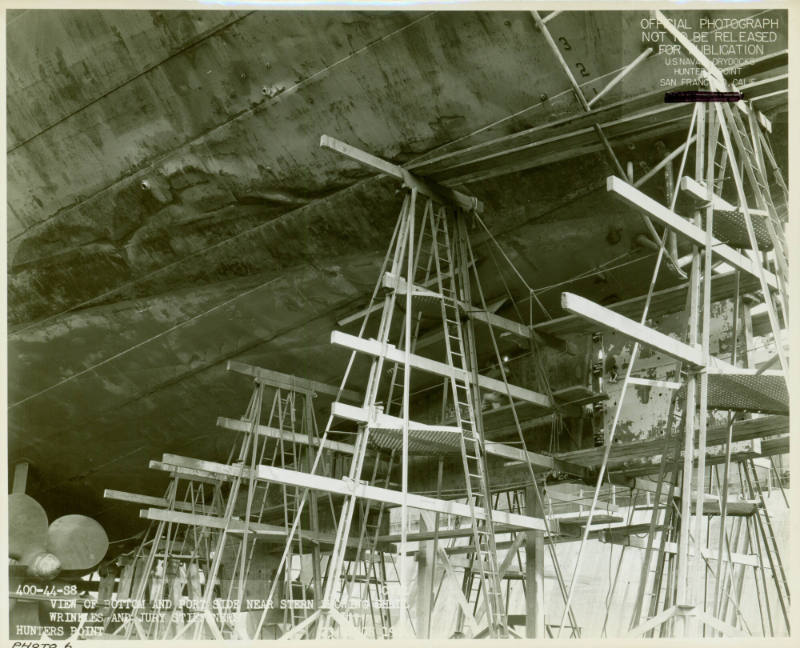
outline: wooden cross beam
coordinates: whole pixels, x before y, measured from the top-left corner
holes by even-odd
[[[363,482],[356,482],[345,479],[336,479],[319,475],[260,465],[253,472],[248,468],[168,454],[164,454],[162,460],[163,464],[227,476],[242,476],[293,486],[326,492],[336,495],[355,496],[374,501],[396,506],[406,503],[408,507],[464,517],[474,517],[485,520],[488,515],[483,507],[471,507],[467,504],[437,499],[412,493],[405,494],[399,491],[373,486]],[[491,510],[491,518],[495,523],[516,528],[546,531],[543,519],[501,511]]]
[[[646,538],[640,538],[634,535],[630,535],[623,538],[609,534],[604,539],[606,542],[645,549],[647,546],[647,542]],[[759,567],[759,560],[757,554],[751,554],[731,553],[731,563],[738,564]],[[701,555],[707,560],[718,560],[718,554],[716,550],[701,547]],[[664,551],[669,554],[677,554],[677,543],[673,542],[665,542]],[[727,555],[723,555],[723,560],[727,561]]]
[[[372,339],[365,339],[334,330],[331,334],[331,343],[375,356],[382,356],[388,360],[394,362],[405,363],[406,356],[405,352],[390,344],[384,344]],[[478,375],[478,387],[502,394],[537,405],[548,410],[553,410],[549,397],[532,390],[509,384],[506,389],[506,384],[502,381],[485,376]],[[413,368],[450,378],[455,374],[458,378],[472,383],[472,377],[470,373],[441,362],[437,361],[412,353],[410,357],[410,364]]]
[[[316,438],[310,440],[308,435],[296,433],[260,424],[256,428],[256,433],[260,435],[275,439],[282,439],[288,442],[319,447],[321,441]],[[216,424],[219,427],[232,431],[243,432],[249,432],[253,426],[250,422],[223,417],[218,417]],[[350,455],[354,454],[355,449],[353,445],[327,439],[324,448],[333,452],[337,452]]]
[[[253,377],[263,384],[280,389],[302,392],[308,394],[322,394],[360,403],[362,396],[358,392],[344,389],[339,393],[338,387],[317,381],[304,378],[236,361],[228,361],[226,367],[227,371],[232,371]]]
[[[691,346],[619,314],[611,310],[575,294],[564,292],[561,299],[562,307],[568,311],[593,321],[604,327],[615,330],[622,334],[632,338],[647,346],[654,348],[671,357],[697,367],[705,366],[702,350],[698,347]]]
[[[607,180],[607,190],[626,204],[653,217],[668,228],[688,238],[700,247],[705,248],[705,231],[662,205],[623,180],[615,176],[609,176]],[[712,236],[712,252],[732,266],[760,278],[758,262],[736,251]],[[765,270],[766,282],[773,289],[778,289],[778,282],[775,275]]]
[[[391,163],[327,135],[322,135],[319,146],[335,151],[383,173],[402,180],[404,184],[412,188],[416,188],[418,192],[442,203],[449,203],[469,212],[483,212],[483,203],[476,198],[448,188],[414,175],[402,167]]]
[[[107,499],[131,503],[144,506],[163,508],[165,509],[170,507],[170,503],[165,497],[158,497],[129,492],[110,489],[105,489],[103,497]],[[176,501],[171,504],[177,510],[204,514],[216,512],[214,508],[210,506],[198,505],[193,505],[187,502]]]
[[[179,524],[218,529],[227,529],[232,533],[244,533],[245,523],[242,519],[233,518],[226,524],[225,518],[220,516],[205,515],[154,508],[140,510],[140,517],[148,520],[163,521]],[[249,531],[259,536],[262,541],[280,544],[285,543],[289,531],[283,526],[251,521],[247,527]],[[336,539],[334,533],[316,532],[306,529],[302,529],[303,540],[326,545],[333,545]],[[347,542],[348,547],[357,548],[359,544],[357,538],[350,538]],[[382,543],[382,547],[388,548],[388,543]]]

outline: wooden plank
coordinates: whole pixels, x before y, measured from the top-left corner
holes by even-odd
[[[628,378],[628,384],[657,388],[680,390],[683,386],[681,383],[673,381],[667,381],[650,379],[635,377]]]
[[[373,339],[364,339],[335,330],[331,334],[331,343],[375,356],[381,356],[393,362],[405,363],[406,353],[389,344],[384,345]],[[552,410],[549,398],[544,395],[525,388],[509,384],[507,392],[505,385],[502,381],[480,375],[478,375],[478,387],[532,403],[548,410]],[[454,376],[458,379],[472,383],[472,376],[470,372],[465,372],[461,369],[412,353],[409,357],[411,367],[449,378]]]
[[[690,346],[671,337],[623,316],[607,308],[572,293],[563,292],[561,301],[562,307],[566,310],[598,323],[603,326],[610,328],[636,340],[643,344],[656,349],[669,356],[695,366],[704,366],[703,355],[700,348]]]
[[[139,493],[130,493],[126,491],[120,491],[107,488],[103,492],[103,497],[121,502],[127,502],[131,504],[138,504],[142,506],[147,506],[163,508],[170,508],[169,502],[163,497],[154,497],[150,495],[142,495]],[[215,512],[212,507],[199,504],[195,504],[194,507],[188,502],[174,502],[172,507],[180,511],[186,511],[202,513]]]
[[[504,317],[498,315],[494,313],[488,312],[460,303],[459,305],[465,314],[471,319],[485,323],[491,326],[508,332],[526,341],[530,339],[531,333],[530,327]]]
[[[467,317],[511,333],[528,342],[531,334],[530,327],[493,313],[492,305],[488,305],[489,310],[484,310],[479,307],[459,300],[458,304],[459,308]],[[406,295],[408,289],[406,279],[395,275],[389,272],[385,272],[382,279],[382,287],[396,290],[399,295]],[[414,284],[412,290],[412,296],[419,297],[428,297],[434,299],[442,299],[443,295],[420,285]],[[507,300],[503,299],[495,305],[498,309]],[[424,346],[418,343],[417,348]]]
[[[286,431],[282,431],[276,428],[259,424],[256,430],[257,434],[268,437],[305,445],[312,445],[318,448],[320,444],[319,439],[313,439],[313,444],[306,435]],[[233,431],[244,432],[249,432],[252,426],[250,422],[223,417],[218,417],[216,424],[219,427]],[[328,439],[327,438],[324,447],[327,450],[352,455],[354,452],[354,446],[344,443]]]
[[[703,184],[688,176],[684,176],[680,182],[680,186],[681,190],[688,194],[690,198],[699,203],[704,203],[708,201],[708,193],[706,188]],[[725,212],[730,212],[738,210],[737,206],[731,204],[715,193],[711,196],[711,201],[715,210]],[[748,208],[748,212],[752,215],[767,216],[768,214],[766,210],[752,208]]]
[[[708,191],[701,183],[690,177],[684,176],[680,182],[680,189],[688,194],[693,199],[697,201],[704,202],[708,201]],[[735,211],[737,208],[716,194],[712,194],[712,203],[715,210],[722,211]],[[747,210],[753,213],[752,209]]]
[[[568,513],[570,514],[557,515],[552,518],[558,520],[560,526],[569,533],[571,527],[585,527],[589,521],[588,513],[578,514]],[[602,512],[595,512],[591,518],[591,527],[612,524],[624,522],[624,518],[620,516],[609,515]]]
[[[254,377],[264,384],[277,388],[302,392],[310,394],[316,393],[337,397],[356,402],[363,400],[363,395],[351,390],[342,390],[340,396],[338,387],[317,381],[303,378],[259,367],[236,361],[228,361],[226,366],[227,370]]]
[[[327,135],[321,135],[320,146],[337,152],[386,174],[401,180],[409,187],[415,187],[418,192],[443,203],[452,203],[465,210],[483,212],[483,203],[474,197],[420,178],[403,168]]]
[[[408,283],[405,278],[387,271],[383,275],[381,279],[381,284],[383,288],[396,291],[398,295],[406,296],[408,291]],[[443,295],[428,288],[417,284],[412,284],[412,297],[426,297],[434,299],[442,299]]]
[[[497,442],[487,441],[485,444],[485,450],[486,454],[516,461],[520,461],[530,463],[535,470],[555,470],[558,462],[554,461],[552,457],[535,453]],[[577,469],[582,472],[582,468]]]
[[[222,482],[230,481],[230,477],[226,475],[220,475],[216,473],[202,470],[186,468],[178,466],[168,465],[160,461],[150,459],[148,468],[168,472],[173,476],[178,476],[184,478],[203,482],[212,485],[216,485]]]
[[[371,306],[362,308],[356,312],[337,320],[336,325],[342,327],[352,322],[363,318],[368,313],[372,313],[383,309],[384,305],[384,300],[377,300]],[[426,288],[437,284],[437,277],[432,277],[422,283],[421,286]],[[468,268],[472,268],[475,262],[480,262],[480,257],[469,260]],[[503,298],[500,304],[505,303],[508,298]],[[420,346],[419,339],[416,347]]]
[[[630,485],[632,489],[653,493],[657,493],[658,483],[655,481],[638,477],[632,479]],[[662,485],[662,495],[667,496],[671,487],[673,490],[673,497],[680,498],[681,494],[681,490],[679,486],[674,485],[665,481]],[[646,526],[645,532],[649,530],[649,522]]]
[[[291,486],[296,486],[346,496],[356,496],[373,501],[400,506],[404,500],[402,492],[355,482],[345,479],[335,479],[318,475],[268,466],[260,465],[252,475],[250,469],[243,470],[246,476]],[[456,502],[437,499],[412,493],[405,495],[408,507],[464,517],[472,517],[473,511],[469,505]],[[237,476],[242,473],[242,467],[189,458],[171,454],[164,454],[162,460],[163,464],[208,472],[214,474]],[[523,529],[546,530],[543,520],[502,511],[491,511],[491,517],[495,523]],[[486,510],[477,506],[474,510],[476,519],[486,519]]]
[[[613,535],[613,529],[609,529],[603,540],[611,543],[646,549],[647,543],[647,539],[638,537],[634,535],[629,535],[623,538]],[[754,554],[749,554],[731,553],[732,563],[758,567],[758,556]],[[703,547],[700,554],[708,560],[717,560],[718,553],[714,550]],[[673,542],[666,542],[664,549],[666,553],[673,554],[677,554],[677,543]],[[723,553],[723,560],[727,562],[727,553]],[[689,554],[694,556],[694,550]]]
[[[705,247],[706,236],[703,230],[662,205],[623,180],[615,176],[608,176],[607,181],[607,191],[619,198],[626,204],[637,210],[653,217],[670,229],[688,238],[701,247]],[[760,276],[757,263],[751,259],[737,252],[731,247],[712,237],[712,251],[729,264],[758,278]],[[764,270],[767,282],[771,288],[778,289],[777,279],[774,274]]]
[[[223,517],[198,514],[153,508],[140,510],[140,517],[151,520],[172,522],[178,524],[224,529],[226,525]],[[274,536],[280,538],[282,542],[287,536],[287,532],[283,527],[255,522],[251,521],[249,527],[250,531],[259,535]],[[244,521],[239,519],[232,519],[228,528],[229,532],[240,533],[244,532]]]
[[[150,496],[134,493],[109,489],[104,489],[103,498],[154,507],[168,507],[169,504],[166,498],[160,497]]]
[[[558,492],[553,488],[548,488],[546,492],[546,497],[555,502],[573,504],[577,506],[592,504],[593,500],[592,496],[583,497],[576,495],[571,495],[567,493]],[[600,508],[606,513],[619,511],[619,506],[604,502]],[[600,491],[599,497],[611,496],[611,490]],[[573,515],[571,513],[563,515]],[[567,519],[563,517],[559,519]]]
[[[173,522],[173,523],[221,529],[225,529],[225,521],[224,517],[192,514],[175,511],[151,508],[140,511],[140,517],[151,520]],[[260,540],[269,542],[273,541],[279,544],[285,543],[288,533],[284,527],[251,521],[249,525],[250,531],[258,535]],[[336,539],[333,533],[316,533],[310,530],[304,529],[301,532],[304,540],[313,543],[333,545]],[[235,533],[244,533],[244,521],[240,519],[232,519],[228,531]],[[358,548],[358,538],[350,538],[347,542],[347,547]]]
[[[458,577],[447,553],[442,545],[438,545],[437,550],[446,575],[452,583],[450,590],[455,597],[466,623],[474,629],[477,624],[472,611],[472,607],[463,592],[461,581]]]
[[[386,414],[373,407],[371,411],[367,408],[357,407],[337,402],[333,402],[331,409],[333,415],[353,421],[366,424],[372,429],[404,430],[404,419]],[[461,435],[461,429],[455,426],[429,425],[414,421],[409,421],[409,431],[452,433],[454,435]]]
[[[669,313],[681,311],[685,308],[686,293],[688,286],[687,282],[676,286],[654,292],[652,297],[649,314],[654,317]],[[578,316],[572,314],[537,323],[533,326],[534,331],[556,331],[561,334],[584,332],[590,332],[592,328],[591,324]],[[736,271],[712,276],[712,296],[714,301],[732,298],[735,288],[735,279]],[[616,302],[607,306],[609,309],[629,317],[636,317],[641,315],[646,296],[640,296]],[[740,294],[744,294],[761,289],[758,279],[748,274],[740,275]]]
[[[414,532],[408,533],[406,537],[408,542],[424,542],[437,538],[442,539],[471,537],[473,534],[472,526],[454,529],[439,529],[438,534],[435,530],[431,531]],[[378,536],[378,542],[396,543],[401,541],[401,534],[390,534],[386,535]],[[499,525],[494,525],[495,536],[509,533],[513,530]]]

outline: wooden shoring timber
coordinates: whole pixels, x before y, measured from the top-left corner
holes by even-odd
[[[562,307],[568,311],[595,322],[605,328],[609,328],[634,339],[671,357],[696,367],[705,366],[702,352],[700,348],[686,344],[597,304],[589,300],[572,293],[563,292],[561,301]]]
[[[476,198],[416,176],[402,167],[398,166],[327,135],[321,135],[320,146],[335,151],[353,159],[360,163],[403,181],[406,186],[443,204],[452,204],[466,211],[471,211],[483,212],[483,203]]]
[[[235,465],[230,465],[171,454],[164,454],[162,460],[163,465],[182,467],[227,476],[242,475],[246,477],[330,493],[335,495],[354,496],[394,506],[402,505],[404,497],[402,492],[370,485],[347,479],[339,479],[263,465],[258,466],[255,471]],[[405,496],[408,507],[464,517],[471,517],[471,507],[465,504],[437,499],[408,492]],[[499,524],[515,528],[545,531],[546,527],[542,519],[501,511],[493,510],[490,517]],[[474,507],[474,514],[479,519],[485,519],[486,513],[484,508]]]
[[[695,244],[704,249],[706,242],[706,234],[701,228],[673,212],[620,178],[615,176],[609,176],[607,180],[607,190],[624,203],[656,219],[663,225],[689,239]],[[759,278],[760,274],[759,263],[735,250],[712,236],[711,240],[712,252],[732,266]],[[766,283],[771,289],[779,289],[777,277],[763,268]]]
[[[337,387],[318,381],[304,378],[252,365],[237,361],[229,360],[226,366],[227,370],[254,377],[261,383],[275,388],[302,393],[307,395],[322,394],[356,402],[362,400],[362,395],[355,391],[344,389],[340,393]]]
[[[362,338],[337,331],[331,331],[331,343],[375,356],[381,356],[392,362],[405,363],[407,353],[390,344],[383,344],[376,340]],[[508,384],[507,388],[504,382],[478,374],[477,382],[479,387],[505,395],[537,405],[549,411],[553,409],[550,399],[546,396],[537,392],[514,385]],[[473,378],[470,373],[441,362],[430,359],[416,354],[408,354],[410,367],[445,377],[450,378],[455,374],[459,378],[471,383]]]

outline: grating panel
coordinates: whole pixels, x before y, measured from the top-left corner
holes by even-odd
[[[774,414],[789,414],[788,392],[784,378],[779,375],[727,374],[710,374],[708,380],[708,405],[710,409],[758,412]]]
[[[750,249],[751,247],[743,213],[739,210],[733,211],[715,211],[714,218],[714,235],[719,239],[732,247]],[[774,247],[765,224],[765,216],[751,214],[751,220],[759,250],[770,250]]]
[[[420,430],[409,430],[409,452],[416,454],[456,454],[460,453],[459,435],[451,432]],[[403,435],[401,430],[392,429],[370,428],[370,443],[372,447],[388,450],[401,450]]]

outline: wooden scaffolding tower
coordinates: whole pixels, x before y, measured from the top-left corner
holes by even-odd
[[[359,334],[332,331],[331,343],[351,353],[339,387],[232,362],[228,368],[255,379],[249,405],[241,420],[219,418],[218,425],[239,435],[226,463],[168,454],[150,466],[170,473],[171,481],[162,499],[108,490],[105,496],[146,506],[142,516],[152,521],[147,536],[122,568],[115,596],[143,602],[121,626],[107,625],[109,634],[134,638],[429,638],[435,613],[450,603],[442,591],[452,592],[455,608],[449,636],[520,637],[581,635],[575,593],[588,542],[598,540],[644,551],[628,626],[630,636],[751,635],[740,606],[744,576],[752,569],[764,635],[789,629],[790,588],[753,456],[784,453],[783,438],[761,442],[786,430],[788,361],[780,336],[788,326],[788,266],[784,214],[777,209],[771,190],[787,190],[764,132],[765,121],[750,102],[695,104],[685,142],[656,169],[637,180],[623,170],[598,123],[593,124],[616,173],[607,180],[607,191],[641,218],[659,251],[647,296],[608,307],[565,291],[561,297],[567,317],[537,323],[532,316],[535,291],[526,285],[531,311],[526,324],[499,316],[483,294],[469,228],[484,227],[479,200],[324,135],[321,145],[402,182],[403,204],[369,304],[362,312]],[[623,402],[630,385],[665,388],[673,392],[663,437],[635,444],[614,444]],[[590,333],[592,358],[583,391],[552,392],[538,346],[556,334],[579,330]],[[594,448],[545,454],[529,451],[523,429],[530,420],[585,412],[589,406]],[[775,369],[748,366],[739,341],[746,318],[745,292],[763,302],[775,346]],[[603,331],[613,331],[634,341],[614,415],[604,410]],[[495,331],[526,344],[537,363],[536,390],[510,383]],[[711,353],[712,303],[733,300],[733,351],[726,360]],[[674,337],[650,327],[651,306],[664,302],[683,304],[685,335]],[[674,359],[674,381],[660,381],[635,374],[642,346]],[[679,156],[680,168],[665,206],[637,188]],[[715,67],[656,11],[655,18],[705,70],[711,89],[734,91]],[[578,494],[579,515],[554,513],[564,496],[544,482],[555,475],[564,483],[594,483],[590,496]],[[409,480],[413,457],[437,458],[436,489],[413,493]],[[520,441],[502,444],[486,435],[493,400]],[[557,54],[589,120],[593,112],[553,43],[544,18],[533,12],[534,22]],[[498,488],[491,470],[495,465],[524,466],[523,482]],[[680,286],[657,292],[656,281],[665,263],[688,280]],[[313,399],[317,393],[332,399],[328,421],[317,429]],[[544,564],[548,557],[560,600],[544,601]],[[578,547],[571,573],[565,573],[561,542]],[[687,264],[676,256],[678,240],[691,245]],[[629,457],[661,459],[644,467],[625,464]],[[690,219],[675,212],[679,197],[692,209]],[[168,615],[150,615],[163,600],[171,601]],[[254,565],[268,564],[271,573],[253,576]],[[619,483],[630,488],[622,506]],[[521,593],[525,612],[513,609]],[[416,166],[435,168],[437,157]],[[545,619],[545,604],[558,613]],[[214,602],[234,602],[229,611]],[[631,521],[643,510],[647,521]],[[615,514],[628,507],[628,520]]]

